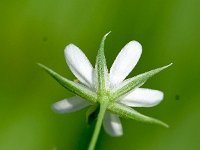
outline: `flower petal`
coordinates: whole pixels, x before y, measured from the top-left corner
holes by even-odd
[[[90,105],[91,104],[80,97],[76,96],[72,97],[68,99],[65,99],[57,102],[52,105],[53,110],[59,113],[63,113],[74,112],[82,109]]]
[[[137,63],[141,55],[142,51],[142,47],[139,42],[135,41],[131,41],[123,47],[121,51],[116,58],[110,70],[110,81],[112,86],[114,86],[119,83],[123,81],[128,75],[130,73]]]
[[[160,103],[163,98],[164,95],[163,92],[156,90],[142,88],[138,88],[134,90],[121,99],[120,102],[126,105],[133,107],[151,107],[156,105]]]
[[[65,54],[65,58],[68,65],[73,74],[77,77],[80,82],[89,87],[93,87],[93,74],[94,74],[93,70],[94,70],[90,62],[82,51],[76,46],[72,44],[68,44],[70,45],[66,46],[65,51],[64,49]]]
[[[105,131],[111,136],[116,136],[114,137],[118,136],[122,136],[123,135],[123,131],[120,119],[118,116],[111,113],[107,112],[104,117],[103,124]]]

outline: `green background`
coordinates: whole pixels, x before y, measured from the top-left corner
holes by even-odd
[[[85,110],[76,113],[60,115],[54,113],[51,109],[51,104],[62,99],[73,95],[61,86],[37,66],[36,63],[40,62],[52,68],[59,73],[70,79],[75,79],[65,63],[63,52],[65,46],[70,43],[74,43],[81,48],[93,64],[95,63],[95,58],[99,45],[101,39],[104,34],[111,30],[112,32],[107,39],[105,48],[108,65],[110,67],[120,49],[128,42],[132,40],[138,40],[143,46],[143,53],[140,61],[130,76],[133,76],[138,74],[173,62],[173,66],[155,76],[146,83],[143,87],[158,89],[164,91],[165,95],[164,101],[158,106],[151,108],[141,108],[137,110],[147,115],[155,117],[164,121],[170,125],[169,129],[154,125],[145,124],[131,120],[122,120],[124,132],[124,136],[117,138],[110,138],[102,129],[97,145],[97,149],[103,149],[108,150],[112,149],[119,150],[123,149],[144,150],[200,150],[200,91],[200,81],[199,83],[200,72],[199,68],[200,64],[199,58],[200,22],[200,0],[168,0],[164,1],[156,0],[147,1],[135,0],[131,1],[125,0],[50,0],[0,0],[0,101],[0,150],[61,150],[86,149],[93,131],[93,127],[87,127],[85,120]]]

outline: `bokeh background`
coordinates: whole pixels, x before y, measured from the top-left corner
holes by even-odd
[[[173,66],[157,75],[148,81],[143,87],[158,89],[164,91],[165,95],[164,101],[158,106],[151,108],[141,108],[137,110],[147,115],[155,117],[164,121],[170,125],[169,129],[154,125],[145,124],[131,120],[122,119],[124,131],[124,136],[117,138],[110,138],[102,129],[97,146],[98,150],[102,149],[107,150],[112,149],[119,150],[123,149],[144,150],[200,150],[200,83],[199,79],[200,53],[199,47],[200,35],[200,17],[200,0],[168,0],[164,1],[156,0],[81,0],[8,0],[0,0],[0,37],[0,150],[82,150],[86,149],[93,131],[93,127],[88,127],[85,122],[85,110],[71,114],[66,114],[62,115],[56,114],[51,110],[52,103],[62,99],[73,95],[61,86],[37,66],[36,63],[40,62],[52,68],[59,73],[70,79],[75,79],[65,63],[63,52],[65,46],[70,43],[74,43],[80,47],[94,65],[95,58],[99,45],[101,39],[104,34],[111,30],[112,32],[107,39],[105,48],[108,65],[110,67],[117,54],[126,43],[132,40],[138,40],[143,46],[143,53],[140,61],[130,76],[133,76],[138,74],[173,62]]]

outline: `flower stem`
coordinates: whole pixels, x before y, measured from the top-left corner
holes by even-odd
[[[96,144],[100,131],[103,119],[106,109],[106,105],[102,103],[100,106],[100,110],[98,116],[96,124],[92,138],[89,145],[88,150],[94,150]]]

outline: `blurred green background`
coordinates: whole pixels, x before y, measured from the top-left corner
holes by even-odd
[[[173,62],[173,66],[157,75],[148,81],[143,87],[147,87],[164,91],[165,95],[164,101],[158,106],[151,108],[141,108],[137,110],[147,115],[155,117],[168,123],[171,127],[168,129],[155,125],[144,124],[136,121],[122,119],[124,131],[124,136],[117,138],[110,138],[102,129],[97,145],[97,149],[103,149],[107,150],[112,149],[119,150],[123,149],[144,150],[200,150],[200,81],[199,83],[200,72],[199,68],[200,64],[199,58],[200,54],[199,46],[200,36],[200,17],[200,0],[170,0],[166,1],[154,0],[149,1],[133,0],[90,0],[17,0],[1,0],[0,3],[0,69],[0,150],[71,150],[86,149],[93,131],[92,127],[88,128],[85,122],[85,110],[71,114],[66,114],[62,115],[56,114],[51,110],[51,104],[62,99],[73,95],[62,87],[35,64],[40,62],[54,69],[54,70],[72,80],[75,78],[69,70],[65,62],[63,52],[65,46],[70,43],[74,43],[81,48],[93,64],[95,63],[95,58],[99,45],[101,39],[104,34],[111,30],[112,32],[107,39],[106,44],[106,55],[109,68],[117,54],[126,43],[132,40],[138,40],[143,46],[143,53],[140,61],[130,76],[133,76],[138,74]]]

